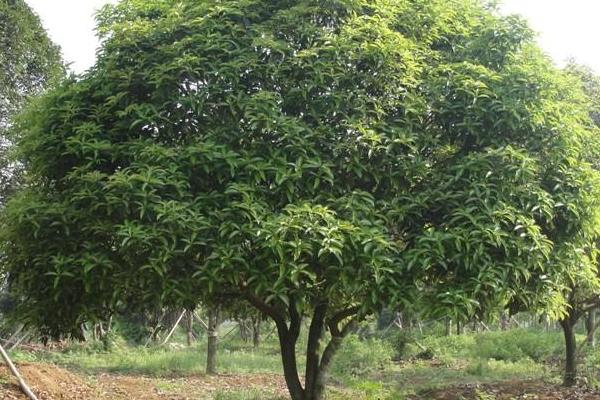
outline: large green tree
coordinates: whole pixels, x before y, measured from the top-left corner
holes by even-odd
[[[24,106],[27,99],[38,94],[64,76],[64,69],[59,49],[48,37],[38,17],[23,0],[0,0],[0,172],[0,203],[4,202],[6,196],[14,185],[19,174],[11,160],[9,154],[10,144],[5,135],[4,131],[8,128],[11,118]]]
[[[598,177],[581,152],[591,134],[584,95],[535,48],[530,31],[519,18],[497,16],[491,7],[469,0],[281,0],[125,1],[98,15],[103,44],[97,64],[85,76],[70,81],[36,103],[21,120],[18,140],[29,183],[8,205],[2,218],[2,265],[16,293],[22,294],[21,317],[52,335],[78,332],[79,323],[109,314],[119,307],[180,306],[191,309],[199,302],[231,297],[245,300],[276,322],[286,382],[293,400],[322,399],[327,369],[339,345],[358,320],[386,305],[401,306],[422,299],[436,315],[450,312],[467,317],[506,304],[530,305],[539,293],[552,293],[551,273],[579,264],[596,226]],[[299,378],[296,344],[305,318],[310,318],[304,379]],[[546,296],[557,310],[565,305],[560,296]]]
[[[568,252],[578,251],[586,257],[579,257],[579,262],[572,264],[570,268],[558,268],[552,279],[559,284],[553,289],[558,289],[556,292],[568,305],[559,319],[565,338],[565,365],[564,384],[570,386],[576,384],[577,372],[577,347],[575,332],[575,326],[582,317],[587,316],[586,323],[588,336],[586,340],[593,344],[595,332],[597,325],[595,321],[595,311],[600,305],[600,273],[597,262],[596,255],[600,241],[596,240],[595,245],[593,241],[588,241],[570,249],[564,249]],[[593,70],[585,66],[579,65],[572,61],[565,69],[571,78],[573,86],[580,86],[589,103],[588,107],[590,119],[588,130],[595,133],[586,139],[587,143],[582,154],[594,167],[597,171],[600,170],[600,151],[598,151],[598,140],[600,136],[600,79]],[[596,225],[600,222],[591,218],[590,222]]]

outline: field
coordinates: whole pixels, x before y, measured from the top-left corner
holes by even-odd
[[[349,337],[337,358],[331,372],[328,399],[386,400],[397,399],[417,400],[436,399],[600,399],[600,391],[596,391],[600,350],[587,350],[585,359],[581,360],[581,380],[574,389],[561,389],[562,337],[560,331],[535,328],[476,333],[471,332],[458,336],[425,335],[417,331],[371,332]],[[218,358],[220,375],[208,376],[204,374],[206,351],[202,337],[191,347],[186,347],[182,331],[168,345],[146,347],[129,343],[117,334],[112,335],[109,343],[89,342],[81,344],[68,342],[46,347],[40,345],[24,347],[12,354],[25,378],[42,399],[153,399],[278,400],[288,398],[281,368],[277,343],[274,335],[268,336],[257,350],[236,335],[230,335],[221,341]],[[0,369],[1,399],[24,399],[6,369]]]

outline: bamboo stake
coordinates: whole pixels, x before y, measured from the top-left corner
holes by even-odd
[[[8,350],[12,350],[21,344],[26,338],[30,336],[29,332],[25,332],[19,339],[10,346]]]
[[[176,322],[173,326],[171,330],[163,342],[162,345],[165,345],[168,341],[172,335],[175,331],[180,322],[184,315],[185,315],[186,311],[184,310],[181,314]]]
[[[0,345],[0,353],[2,357],[8,366],[13,375],[15,376],[18,381],[20,387],[24,394],[31,400],[39,400],[36,396],[31,390],[19,373],[1,344]]]
[[[159,328],[162,321],[165,315],[165,313],[163,312],[160,317],[155,327],[152,331],[150,335],[146,341],[144,345],[144,347],[147,347],[150,342],[156,333],[156,332]]]
[[[207,332],[209,329],[209,328],[206,322],[203,321],[200,317],[197,312],[194,312],[194,316],[195,316],[198,322],[200,322],[200,323]]]

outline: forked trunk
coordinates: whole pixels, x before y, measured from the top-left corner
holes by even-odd
[[[339,320],[327,323],[326,319],[327,307],[326,303],[316,307],[309,329],[306,356],[305,384],[303,388],[299,378],[295,350],[299,330],[287,329],[284,324],[278,331],[282,348],[281,354],[286,382],[292,400],[320,400],[324,399],[328,371],[334,356],[341,345],[344,337],[350,332],[354,325],[349,322],[343,330],[338,330],[337,324]],[[326,323],[329,327],[332,337],[328,344],[322,349]]]
[[[328,315],[328,300],[323,300],[316,304],[309,330],[306,357],[305,386],[303,386],[298,373],[298,366],[296,356],[296,346],[302,323],[302,316],[298,310],[292,298],[287,306],[287,313],[282,308],[276,308],[266,303],[249,292],[246,292],[246,297],[259,311],[272,318],[276,325],[281,349],[281,356],[286,384],[292,400],[323,400],[324,394],[326,375],[334,355],[340,347],[344,337],[355,328],[359,309],[357,306],[342,310],[332,315]],[[325,331],[327,326],[332,338],[321,353],[321,347]],[[348,320],[344,325],[340,328],[341,323]]]

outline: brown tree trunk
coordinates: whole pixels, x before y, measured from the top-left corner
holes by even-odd
[[[563,330],[565,341],[565,348],[566,352],[564,378],[563,381],[564,386],[573,386],[576,382],[577,371],[576,358],[576,339],[574,329],[575,321],[571,318],[560,320],[560,324]]]
[[[208,329],[207,333],[208,339],[207,352],[207,356],[206,373],[210,375],[217,374],[217,360],[218,338],[219,316],[219,311],[215,308],[211,308],[209,312],[208,319]]]
[[[187,322],[187,344],[188,346],[192,346],[194,340],[193,323],[194,315],[193,317],[193,312],[192,310],[188,310],[187,317],[188,317]]]
[[[320,379],[321,372],[320,363],[321,353],[320,349],[322,337],[324,333],[324,327],[327,308],[327,303],[323,303],[316,307],[309,329],[307,346],[305,380],[305,387],[306,397],[310,399],[320,399],[319,394],[323,389],[319,387],[324,384],[323,379]]]
[[[452,334],[452,319],[448,317],[446,317],[445,322],[445,336],[451,336]]]
[[[596,319],[596,315],[595,317],[596,310],[592,309],[587,312],[585,323],[586,331],[586,339],[587,345],[591,347],[595,347],[595,341]]]
[[[502,331],[506,331],[508,329],[510,321],[510,317],[504,312],[503,312],[500,317],[500,328]]]
[[[254,349],[258,349],[260,345],[261,341],[261,316],[258,316],[253,319],[253,327],[252,331],[253,347]]]
[[[283,363],[284,376],[289,393],[292,400],[306,400],[304,395],[305,393],[299,378],[298,373],[296,355],[296,346],[297,336],[290,332],[285,324],[277,324],[278,333],[281,351],[282,365]]]
[[[302,315],[298,312],[295,302],[290,298],[287,313],[281,308],[276,308],[255,297],[251,293],[247,293],[247,300],[263,313],[272,318],[276,325],[281,349],[281,357],[283,366],[284,376],[291,400],[322,400],[324,396],[324,391],[327,373],[334,355],[340,346],[345,336],[355,327],[356,315],[359,307],[353,307],[340,311],[332,316],[328,317],[328,305],[326,300],[315,305],[314,313],[309,329],[306,356],[305,388],[301,383],[298,372],[298,367],[296,355],[296,346],[302,324]],[[329,329],[332,338],[323,351],[320,351],[326,325]],[[339,324],[348,318],[352,318],[340,329]]]

